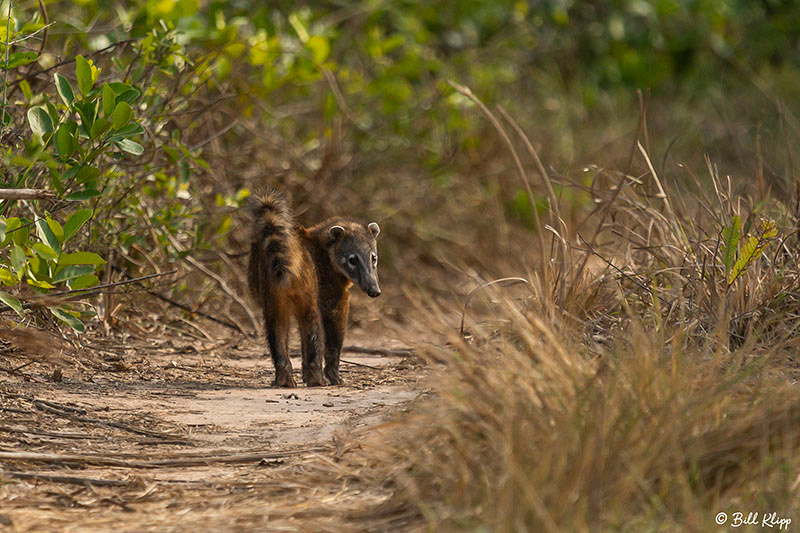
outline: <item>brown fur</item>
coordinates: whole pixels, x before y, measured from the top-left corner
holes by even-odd
[[[296,387],[288,352],[289,320],[293,315],[300,329],[302,348],[302,378],[308,386],[324,385],[322,362],[324,357],[324,376],[331,385],[343,384],[338,371],[340,355],[346,329],[349,309],[349,290],[354,280],[373,297],[380,294],[377,277],[376,237],[380,230],[375,223],[365,226],[349,219],[333,218],[307,229],[295,223],[283,193],[271,190],[254,196],[253,214],[254,218],[248,274],[248,283],[252,294],[263,310],[267,341],[275,367],[275,387]]]

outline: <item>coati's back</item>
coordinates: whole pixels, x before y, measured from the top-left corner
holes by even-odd
[[[296,224],[291,214],[287,199],[283,193],[272,188],[254,195],[251,206],[254,221],[251,236],[251,250],[248,268],[248,285],[255,300],[263,306],[265,291],[271,288],[277,289],[288,288],[292,279],[297,277],[302,268],[303,256],[298,239]]]

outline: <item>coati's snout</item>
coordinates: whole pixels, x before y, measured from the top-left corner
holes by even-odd
[[[373,298],[380,296],[381,290],[379,286],[377,266],[378,260],[376,238],[380,232],[380,228],[377,223],[373,222],[365,226],[356,223],[348,224],[347,228],[340,225],[334,225],[328,231],[331,242],[330,249],[332,262],[340,272],[363,290],[368,295]]]

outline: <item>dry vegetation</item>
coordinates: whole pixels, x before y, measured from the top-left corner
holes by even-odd
[[[114,65],[137,65],[138,44],[92,55],[108,79],[154,88],[133,117],[147,126],[145,161],[117,154],[98,159],[107,187],[92,206],[98,225],[76,236],[80,246],[103,255],[109,264],[96,272],[111,289],[78,294],[89,331],[79,336],[42,310],[69,302],[19,289],[26,312],[0,330],[0,529],[86,531],[314,530],[327,531],[714,531],[717,512],[772,512],[800,524],[800,410],[798,344],[800,329],[800,188],[792,164],[797,122],[772,93],[747,112],[768,105],[762,153],[760,121],[755,147],[740,145],[749,135],[731,121],[711,122],[686,95],[673,108],[639,93],[639,114],[624,104],[591,110],[547,68],[494,97],[508,108],[481,101],[496,86],[493,52],[508,48],[502,25],[486,22],[498,42],[474,47],[476,70],[428,60],[433,51],[470,64],[470,52],[457,56],[448,43],[419,48],[408,29],[409,57],[392,52],[391,36],[373,28],[402,26],[406,11],[378,15],[342,7],[326,18],[315,12],[269,12],[286,48],[269,59],[286,70],[286,80],[265,79],[263,63],[230,51],[260,35],[241,20],[214,18],[200,50],[182,47],[171,30],[153,33],[160,41],[148,62],[121,75]],[[347,353],[346,387],[291,397],[265,387],[271,377],[244,282],[249,221],[240,209],[244,191],[265,182],[288,190],[303,224],[341,213],[379,222],[382,297],[374,302],[355,294],[349,343],[384,358],[380,364]],[[309,60],[298,26],[334,47],[325,71]],[[22,217],[71,207],[68,201],[46,199],[16,205]],[[212,403],[234,394],[247,420],[226,424],[227,411]],[[295,407],[313,416],[346,405],[320,423],[275,418]],[[386,111],[407,74],[419,94]],[[753,89],[737,87],[726,117],[753,101]],[[33,159],[30,181],[47,189],[51,169]],[[540,108],[537,95],[516,102],[509,95],[531,84],[544,94]],[[33,91],[52,91],[52,81],[30,69]],[[445,81],[452,73],[483,83],[483,91]],[[502,61],[527,66],[524,50],[512,49]],[[683,120],[689,133],[672,150],[675,124]],[[28,135],[21,111],[8,135]],[[375,39],[349,50],[348,35]],[[370,78],[385,84],[371,94],[360,83]],[[65,51],[88,46],[65,38]],[[196,61],[175,62],[175,49]],[[193,424],[195,414],[215,423]],[[529,38],[531,25],[514,29]]]

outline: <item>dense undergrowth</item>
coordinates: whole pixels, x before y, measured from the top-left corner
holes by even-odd
[[[403,334],[423,332],[437,397],[405,421],[402,434],[375,453],[398,489],[394,503],[435,528],[509,530],[710,530],[717,511],[791,512],[798,495],[797,329],[800,316],[796,104],[800,10],[790,3],[750,2],[398,2],[124,2],[3,2],[0,13],[6,81],[2,135],[2,187],[38,190],[38,197],[0,203],[0,298],[14,327],[130,328],[145,315],[141,301],[155,294],[206,316],[231,318],[227,325],[248,332],[259,329],[241,281],[249,222],[239,211],[251,188],[266,183],[288,189],[303,223],[340,213],[381,222],[382,319]],[[473,292],[463,336],[455,326],[468,290],[509,275],[525,279],[511,288],[492,285]],[[132,294],[99,296],[104,286],[174,271]]]
[[[615,173],[615,187],[603,187],[598,225],[587,228],[592,237],[552,241],[552,260],[530,269],[524,290],[486,286],[482,320],[472,318],[462,336],[443,320],[450,310],[419,304],[428,321],[451,333],[447,349],[425,350],[437,372],[434,381],[437,398],[404,420],[415,430],[402,429],[388,454],[384,443],[376,448],[392,464],[399,509],[415,509],[434,529],[510,531],[710,531],[731,525],[736,512],[775,513],[782,519],[795,520],[800,486],[800,397],[797,393],[799,310],[795,218],[784,203],[766,200],[756,207],[711,176],[717,194],[693,196],[676,204],[672,195],[648,195],[646,182]],[[715,522],[719,512],[727,513],[725,522]]]

